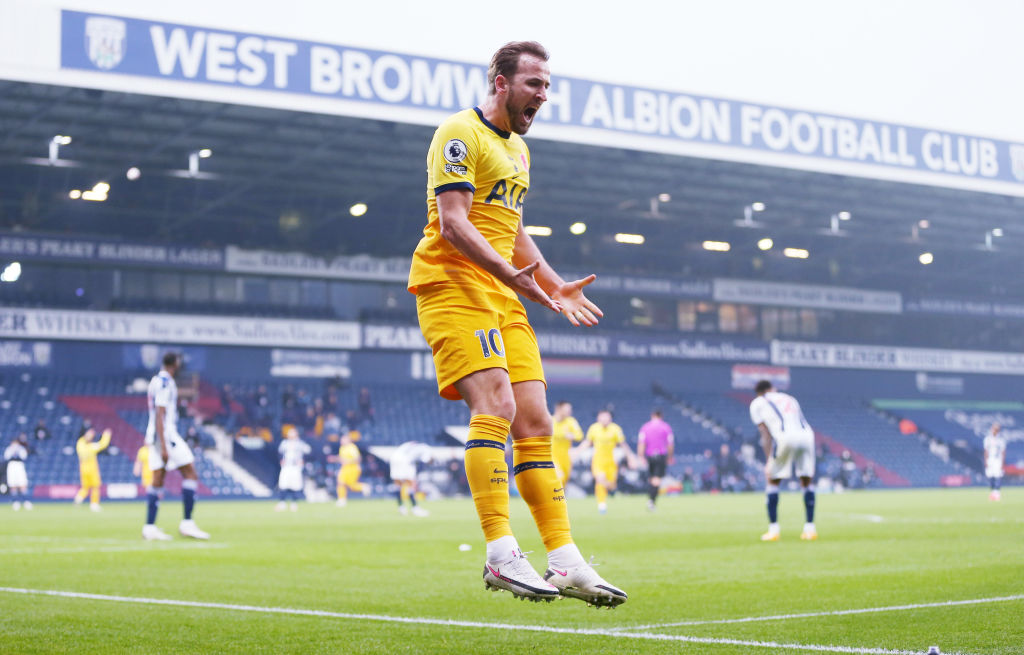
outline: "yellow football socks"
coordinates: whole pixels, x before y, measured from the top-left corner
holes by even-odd
[[[606,502],[608,494],[608,489],[603,485],[599,483],[595,483],[595,498],[598,504],[602,504]]]
[[[509,522],[509,481],[508,468],[505,459],[505,445],[511,422],[499,417],[479,414],[472,417],[465,452],[465,467],[468,481],[486,541],[490,542],[512,534]]]
[[[513,444],[513,454],[514,472],[518,491],[530,508],[545,547],[548,552],[572,542],[566,503],[564,486],[557,476],[552,460],[551,436],[517,439]]]

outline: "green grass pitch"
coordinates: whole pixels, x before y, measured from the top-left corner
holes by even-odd
[[[614,611],[593,609],[569,598],[545,605],[520,602],[507,593],[487,593],[482,582],[483,542],[470,500],[428,502],[429,518],[400,516],[391,500],[352,501],[347,507],[301,504],[298,513],[273,513],[271,502],[201,502],[197,505],[196,521],[214,536],[208,545],[179,538],[163,545],[140,540],[144,504],[107,502],[99,515],[68,504],[38,504],[31,513],[0,508],[0,653],[32,653],[554,653],[922,653],[935,643],[946,653],[997,655],[1024,653],[1024,489],[1006,488],[1001,503],[988,502],[986,488],[955,490],[877,491],[818,496],[820,541],[800,542],[803,508],[799,493],[784,493],[779,507],[784,538],[778,543],[758,542],[765,527],[763,496],[754,494],[662,498],[657,513],[648,513],[640,497],[613,497],[607,515],[598,516],[593,499],[570,499],[574,535],[585,556],[594,555],[602,575],[628,591],[631,600]],[[513,528],[536,568],[544,570],[544,551],[524,503],[513,499]],[[137,598],[322,611],[322,615],[145,603]],[[174,535],[182,507],[174,499],[163,502],[159,524]],[[63,591],[118,597],[122,599],[47,596],[14,589]],[[866,608],[891,608],[872,612],[825,614]],[[453,620],[471,625],[430,623],[427,619]],[[984,603],[936,605],[968,600]]]

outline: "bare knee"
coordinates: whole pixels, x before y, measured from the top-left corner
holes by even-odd
[[[472,415],[482,414],[499,417],[511,422],[516,416],[516,405],[515,398],[507,373],[502,369],[486,369],[469,375],[455,383],[456,389],[465,400]]]
[[[520,408],[513,422],[512,431],[514,438],[525,438],[541,436],[551,436],[553,432],[553,424],[550,415],[545,411],[538,413],[527,413]]]
[[[514,419],[516,414],[516,407],[514,398],[509,389],[507,393],[498,392],[493,394],[489,394],[482,398],[477,398],[475,403],[470,405],[471,415],[483,414],[503,418],[511,423]]]
[[[513,437],[517,439],[552,435],[553,431],[552,419],[547,407],[544,382],[536,381],[524,381],[513,385],[516,408],[516,414],[512,426]]]

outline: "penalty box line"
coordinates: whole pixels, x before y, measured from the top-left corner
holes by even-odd
[[[841,610],[734,618],[730,619],[698,620],[610,628],[611,631],[641,630],[660,629],[671,627],[680,627],[777,621],[806,618],[904,611],[920,609],[949,607],[1024,600],[1024,595],[1009,596],[936,602]]]
[[[13,594],[32,595],[149,605],[172,606],[274,614],[371,621],[406,624],[431,625],[513,631],[523,631],[584,636],[601,636],[625,639],[742,646],[775,649],[801,650],[815,652],[845,653],[856,655],[920,655],[920,650],[907,650],[777,642],[635,632],[627,632],[605,629],[562,628],[553,626],[508,624],[431,618],[336,612],[296,608],[270,607],[194,601],[121,596],[54,590],[44,590],[9,587],[0,587],[0,592]]]

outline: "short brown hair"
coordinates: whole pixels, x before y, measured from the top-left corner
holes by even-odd
[[[549,61],[549,55],[546,49],[539,43],[535,41],[518,41],[507,43],[497,50],[492,57],[488,70],[489,96],[496,93],[495,81],[497,76],[500,75],[511,80],[517,71],[521,55],[526,54],[532,55],[544,61]]]

